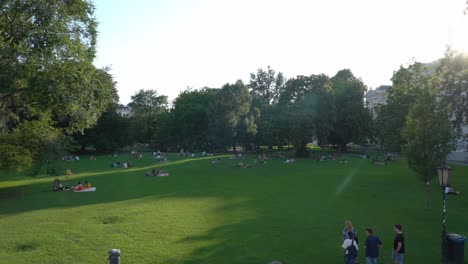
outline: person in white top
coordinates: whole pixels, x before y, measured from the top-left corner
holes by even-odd
[[[342,245],[342,247],[345,251],[344,252],[344,263],[347,264],[354,264],[355,262],[355,258],[357,257],[358,245],[356,241],[354,240],[354,236],[353,232],[348,232],[348,238],[345,239]],[[350,253],[348,248],[352,245],[354,245],[356,252],[351,252]],[[354,253],[357,255],[355,256],[354,257]]]

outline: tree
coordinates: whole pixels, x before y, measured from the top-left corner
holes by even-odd
[[[341,151],[345,151],[347,144],[351,142],[360,143],[364,143],[366,139],[370,138],[371,134],[372,126],[371,124],[372,120],[370,113],[364,104],[364,95],[367,89],[363,82],[354,76],[348,68],[340,71],[331,79],[335,96],[335,105],[336,109],[333,130],[330,136],[330,143],[337,146]]]
[[[171,137],[170,141],[173,142],[176,147],[192,150],[206,150],[210,148],[207,134],[209,123],[208,109],[214,102],[218,89],[205,88],[198,90],[187,90],[179,94],[179,95],[174,101],[171,113],[172,122],[170,124]]]
[[[97,69],[93,64],[96,48],[97,23],[94,14],[94,7],[89,1],[81,0],[59,1],[21,1],[7,0],[0,3],[0,130],[4,133],[11,134],[15,128],[26,129],[21,124],[39,120],[69,135],[93,126],[110,103],[116,100],[115,84],[107,69]],[[17,164],[18,168],[28,164]],[[3,143],[4,148],[9,147]]]
[[[278,101],[277,108],[278,113],[280,113],[277,117],[277,125],[280,130],[280,137],[286,140],[286,144],[293,143],[296,149],[296,156],[307,156],[308,152],[306,148],[307,144],[316,139],[320,142],[324,143],[332,127],[333,117],[335,109],[334,102],[335,99],[330,79],[325,75],[314,75],[310,76],[299,76],[288,80],[283,91],[281,93]]]
[[[467,91],[468,75],[468,55],[461,53],[457,53],[449,49],[445,52],[445,56],[441,61],[436,71],[436,74],[440,80],[440,87],[439,92],[441,95],[441,103],[447,107],[447,111],[451,114],[452,125],[461,133],[461,129],[463,125],[468,125],[468,95]]]
[[[394,73],[392,79],[394,85],[387,90],[387,104],[378,108],[377,124],[383,140],[384,146],[387,151],[400,152],[402,147],[406,144],[406,142],[402,135],[402,131],[405,125],[406,119],[410,109],[413,104],[417,94],[421,90],[431,89],[437,86],[436,82],[436,78],[425,73],[424,65],[416,62],[412,64],[407,68],[402,67]]]
[[[252,106],[259,109],[259,118],[257,122],[258,127],[255,141],[257,145],[267,145],[271,147],[277,142],[278,136],[278,130],[275,125],[275,123],[277,116],[275,109],[277,103],[281,92],[284,89],[285,79],[280,71],[278,74],[268,66],[267,70],[258,69],[256,74],[251,73],[249,88],[253,98]]]
[[[162,113],[167,111],[167,96],[160,95],[159,96],[155,90],[144,90],[140,90],[131,97],[131,101],[129,105],[132,109],[133,118],[140,124],[140,133],[141,137],[140,140],[151,145],[155,143],[158,126],[159,117]]]
[[[21,171],[33,167],[33,175],[37,175],[42,167],[63,155],[66,150],[70,148],[72,141],[70,137],[66,136],[57,128],[53,127],[47,118],[36,120],[23,122],[9,133],[3,134],[0,138],[0,160],[2,160],[0,167],[1,169]]]
[[[406,119],[406,123],[402,134],[404,139],[407,143],[404,150],[409,166],[425,184],[425,209],[428,205],[428,184],[432,178],[436,175],[436,167],[445,163],[446,156],[453,150],[453,131],[447,113],[442,108],[438,107],[434,90],[427,89],[418,91],[414,102]]]
[[[251,108],[252,97],[251,96],[246,85],[244,85],[242,81],[238,80],[235,84],[226,84],[216,93],[215,98],[209,109],[209,128],[208,135],[211,142],[218,148],[222,148],[228,146],[232,146],[236,151],[237,137],[242,128],[241,123],[247,126],[243,128],[252,133],[256,133],[255,123],[245,119],[250,119],[249,115]]]
[[[123,117],[117,113],[115,107],[111,107],[108,111],[104,112],[94,127],[85,130],[83,134],[80,133],[74,137],[77,142],[81,147],[81,150],[85,150],[86,146],[93,146],[97,152],[108,152],[116,150],[133,143],[131,129],[131,119],[129,118]]]

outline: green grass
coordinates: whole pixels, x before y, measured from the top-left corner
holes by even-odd
[[[371,165],[370,161],[351,157],[349,164],[340,164],[336,161],[319,162],[303,159],[294,164],[284,164],[278,160],[272,160],[249,169],[234,168],[235,162],[223,156],[223,163],[212,166],[207,158],[181,158],[175,154],[170,155],[171,162],[160,167],[171,173],[170,177],[145,177],[144,172],[155,166],[148,153],[143,159],[133,160],[126,154],[117,159],[132,161],[136,167],[127,170],[110,168],[111,156],[98,156],[98,161],[90,161],[83,157],[81,161],[65,162],[65,167],[73,171],[73,176],[59,178],[67,184],[88,180],[98,189],[93,193],[51,192],[51,182],[55,177],[42,176],[36,178],[6,174],[0,174],[0,263],[105,263],[108,249],[119,248],[122,252],[122,263],[232,263],[253,264],[279,260],[286,264],[343,263],[340,236],[344,221],[349,219],[355,224],[361,241],[365,239],[363,229],[371,226],[384,243],[379,263],[391,263],[390,256],[393,239],[393,224],[401,223],[407,240],[406,263],[440,263],[441,192],[436,181],[432,181],[430,186],[429,209],[424,209],[424,186],[407,168],[403,160],[384,166]],[[447,221],[448,231],[468,235],[468,167],[454,166],[453,185],[463,193],[458,196],[448,196]],[[361,249],[360,260],[364,264],[364,254]]]

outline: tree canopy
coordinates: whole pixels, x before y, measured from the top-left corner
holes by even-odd
[[[97,23],[94,14],[94,6],[88,1],[81,0],[59,1],[19,1],[7,0],[0,3],[0,130],[7,138],[28,126],[22,124],[33,124],[40,119],[42,125],[35,127],[43,132],[59,129],[60,133],[69,134],[80,132],[96,124],[102,112],[106,110],[110,103],[118,100],[114,82],[107,69],[98,69],[92,63],[95,57],[96,47]],[[28,159],[37,160],[32,153],[24,152],[24,160]],[[2,148],[11,148],[10,141],[3,141]],[[2,160],[2,166],[13,165],[7,160]],[[17,162],[18,167],[27,166],[28,162]]]

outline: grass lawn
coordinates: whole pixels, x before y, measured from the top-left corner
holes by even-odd
[[[340,164],[336,161],[319,162],[308,159],[299,160],[294,164],[285,164],[278,160],[271,160],[248,169],[232,167],[235,162],[222,155],[222,164],[210,164],[209,160],[216,157],[182,158],[175,154],[169,156],[170,163],[158,166],[171,173],[170,177],[145,177],[144,172],[155,166],[153,160],[147,152],[143,158],[136,160],[125,154],[117,158],[98,156],[96,161],[89,161],[84,155],[80,161],[64,162],[65,166],[73,171],[73,176],[60,176],[61,180],[70,185],[88,179],[98,190],[92,193],[51,192],[52,180],[57,177],[41,176],[36,178],[4,174],[0,174],[0,263],[106,263],[108,249],[119,248],[122,252],[122,263],[214,263],[265,264],[275,259],[287,264],[342,263],[341,234],[344,221],[349,219],[355,224],[363,250],[364,228],[371,226],[384,243],[378,263],[391,263],[390,256],[394,234],[393,225],[400,222],[406,237],[407,249],[405,263],[440,263],[441,191],[436,180],[430,183],[429,209],[424,210],[424,186],[406,166],[403,160],[384,165],[372,165],[370,161],[350,156],[348,164]],[[454,166],[453,185],[462,195],[447,197],[447,231],[468,235],[468,166]],[[110,168],[111,160],[133,161],[135,167],[128,169]],[[359,251],[360,262],[364,264],[364,251]]]

